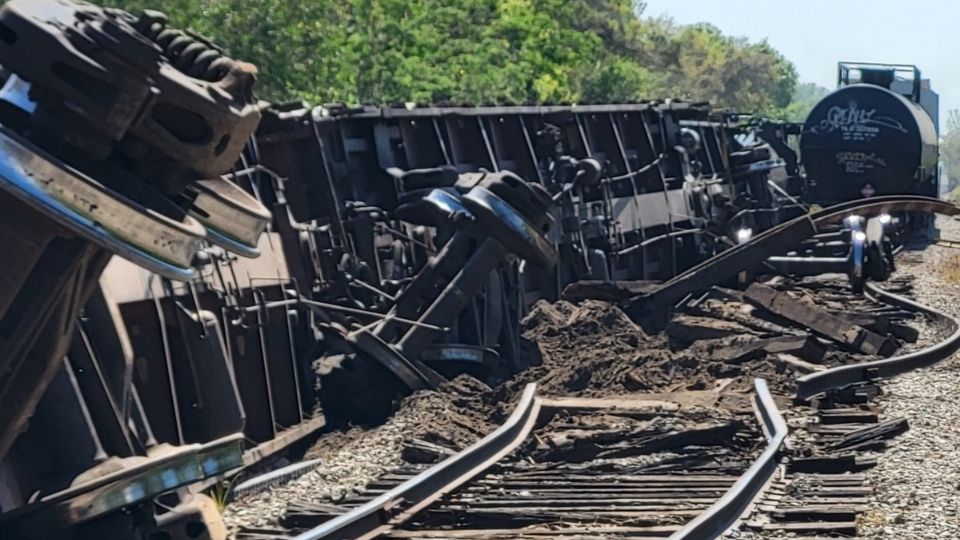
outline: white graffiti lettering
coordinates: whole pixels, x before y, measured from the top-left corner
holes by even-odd
[[[890,117],[877,115],[876,109],[860,109],[856,103],[851,103],[846,107],[834,106],[829,109],[814,131],[825,133],[831,133],[836,131],[849,132],[879,133],[880,128],[887,128],[906,133],[907,131],[901,123]]]

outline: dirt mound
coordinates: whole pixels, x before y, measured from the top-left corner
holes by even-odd
[[[492,388],[467,374],[442,384],[437,390],[419,392],[404,399],[389,423],[403,426],[403,440],[420,439],[452,449],[461,449],[490,431],[509,414],[526,384],[537,383],[539,394],[549,396],[600,397],[628,394],[701,390],[752,391],[755,377],[765,377],[772,387],[789,391],[794,373],[766,357],[731,363],[712,359],[713,352],[756,337],[736,333],[722,338],[697,340],[688,346],[672,340],[665,334],[648,335],[617,307],[601,301],[588,300],[578,304],[562,301],[554,303],[538,302],[522,322],[523,336],[539,351],[540,361]],[[310,453],[316,455],[354,443],[356,438],[371,435],[372,430],[354,430],[324,436]]]
[[[663,334],[647,335],[616,306],[593,300],[576,305],[563,301],[552,304],[538,303],[523,322],[524,337],[538,343],[543,363],[519,374],[503,385],[511,391],[498,392],[502,400],[526,383],[537,382],[541,393],[548,395],[566,395],[596,397],[634,392],[657,392],[722,388],[737,391],[751,391],[755,377],[762,376],[777,388],[789,385],[794,375],[775,363],[763,358],[732,364],[711,360],[712,351],[757,338],[736,333],[722,338],[698,340],[686,348],[670,342]]]
[[[522,320],[521,325],[525,338],[534,339],[544,336],[554,336],[564,332],[579,335],[589,334],[630,333],[643,333],[617,306],[594,300],[589,300],[577,305],[562,300],[551,304],[541,300],[535,304],[528,315]]]
[[[483,383],[468,375],[463,375],[443,384],[436,391],[421,391],[405,399],[395,417],[405,424],[413,427],[407,431],[407,440],[420,439],[456,450],[462,449],[494,429],[489,420],[494,411],[486,398],[492,390]]]
[[[611,378],[623,364],[632,365],[641,344],[655,346],[659,342],[648,337],[616,306],[597,301],[586,301],[579,305],[561,301],[554,304],[538,303],[523,321],[524,337],[538,344],[542,359],[541,363],[520,373],[505,383],[498,394],[503,400],[530,382],[537,382],[539,392],[549,395],[579,395],[588,390],[617,386]]]

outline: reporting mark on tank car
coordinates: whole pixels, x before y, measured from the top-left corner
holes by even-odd
[[[886,159],[872,152],[860,152],[842,151],[835,154],[837,163],[844,168],[845,172],[853,174],[860,174],[878,167],[886,167]]]

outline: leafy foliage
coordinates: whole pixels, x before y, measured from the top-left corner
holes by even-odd
[[[804,122],[807,117],[815,105],[831,91],[814,83],[803,83],[796,86],[792,100],[787,106],[781,110],[779,118],[791,122]]]
[[[960,181],[960,110],[955,109],[948,112],[947,121],[947,130],[945,135],[941,138],[940,145],[940,158],[949,181],[954,185]]]
[[[108,4],[134,12],[155,6],[169,15],[173,26],[195,30],[225,47],[233,56],[256,63],[261,71],[260,91],[270,100],[302,99],[312,102],[382,103],[409,102],[488,104],[630,101],[648,98],[677,97],[706,101],[735,110],[783,115],[790,104],[797,78],[794,66],[769,45],[727,36],[710,25],[680,26],[667,19],[642,18],[644,2],[623,0],[171,0],[161,4],[154,0],[105,0]]]

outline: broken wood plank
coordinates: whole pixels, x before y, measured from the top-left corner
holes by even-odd
[[[722,338],[734,335],[757,335],[752,331],[743,325],[730,321],[720,319],[683,315],[673,319],[667,327],[666,332],[670,338],[686,343],[692,343],[696,341]]]
[[[596,459],[610,459],[661,452],[691,446],[716,446],[724,444],[745,427],[740,420],[732,420],[721,423],[707,424],[696,427],[656,434],[652,434],[639,430],[634,433],[621,431],[616,434],[620,440],[612,444],[606,444],[608,437],[599,440],[595,434],[587,435],[582,440],[570,439],[555,439],[551,441],[557,447],[542,446],[537,448],[533,455],[538,462],[561,462],[570,464],[587,462]]]
[[[567,536],[582,538],[638,537],[657,538],[667,538],[679,529],[680,525],[651,527],[613,526],[565,527],[562,533]],[[500,538],[518,538],[518,529],[504,529],[484,528],[482,529],[464,529],[431,531],[427,530],[417,530],[413,531],[395,530],[390,532],[391,538],[420,539],[434,538],[441,539],[475,539],[494,540]],[[555,527],[532,527],[522,529],[522,537],[533,537],[556,538],[559,530]]]
[[[614,414],[621,411],[648,411],[654,413],[673,412],[681,409],[681,405],[675,401],[655,399],[636,398],[629,396],[623,397],[597,398],[579,398],[575,397],[553,398],[542,398],[541,403],[541,409],[552,410],[564,410],[571,413],[596,412],[600,411]]]
[[[740,363],[767,354],[787,353],[809,362],[821,362],[826,352],[826,347],[811,335],[802,336],[783,336],[774,338],[760,339],[721,348],[714,351],[712,357],[718,360],[729,363]]]
[[[738,301],[726,301],[716,298],[709,298],[687,309],[686,313],[727,320],[741,324],[755,331],[759,334],[772,336],[785,335],[803,335],[800,331],[787,327],[753,316],[752,313],[756,308],[742,298],[742,291]]]
[[[730,421],[722,424],[671,432],[635,443],[627,442],[620,448],[600,453],[597,458],[610,459],[660,452],[682,448],[688,446],[714,446],[726,444],[737,433],[744,429],[743,423],[739,421]]]
[[[806,473],[810,472],[834,474],[848,472],[858,472],[875,465],[876,461],[863,458],[858,458],[856,454],[848,453],[848,454],[829,456],[820,456],[804,458],[793,458],[788,465],[788,472],[793,473]]]
[[[837,403],[851,405],[871,403],[879,394],[879,386],[875,383],[861,383],[856,385],[831,392],[827,402],[836,404]]]
[[[420,439],[414,439],[404,444],[401,455],[404,460],[409,463],[436,463],[454,455],[455,451],[445,447]]]
[[[887,447],[886,441],[880,440],[872,440],[860,443],[837,450],[835,451],[852,452],[879,452],[884,451]]]
[[[872,487],[866,486],[795,486],[793,490],[793,496],[801,498],[832,499],[866,498],[870,496],[873,492]]]
[[[827,350],[825,345],[812,336],[808,335],[802,336],[785,336],[781,338],[768,339],[763,348],[769,353],[788,353],[809,362],[818,363],[822,361]]]
[[[853,536],[857,534],[857,525],[856,521],[848,521],[846,522],[804,522],[782,523],[769,523],[761,525],[761,529],[765,531],[774,531],[782,533],[793,534],[809,533],[812,534],[837,534]]]
[[[897,346],[892,340],[863,328],[814,305],[802,301],[767,286],[755,283],[745,291],[745,297],[759,307],[775,315],[804,326],[821,335],[866,354],[885,356],[891,356]]]
[[[857,515],[866,511],[869,507],[865,505],[845,505],[823,504],[815,504],[811,505],[776,507],[770,513],[777,519],[783,521],[854,521]]]
[[[919,330],[911,326],[898,323],[892,323],[890,330],[894,336],[908,343],[916,343],[919,337]]]
[[[880,420],[877,412],[873,410],[866,410],[855,408],[843,408],[841,409],[828,409],[820,411],[819,415],[821,424],[839,424],[852,423],[875,424]]]
[[[834,311],[834,315],[842,318],[852,323],[870,330],[876,333],[883,335],[887,334],[891,332],[891,323],[889,319],[882,315],[874,315],[858,313],[850,313]]]
[[[828,434],[838,437],[847,435],[864,427],[862,424],[827,423],[821,422],[808,425],[806,429],[808,433],[819,434]]]
[[[781,365],[788,368],[803,374],[813,373],[813,372],[825,370],[824,366],[807,362],[791,354],[782,353],[775,355],[776,361]]]
[[[627,508],[619,509],[608,509],[601,505],[578,508],[559,508],[551,506],[514,508],[505,506],[497,508],[451,507],[424,511],[423,518],[433,526],[449,526],[463,520],[463,515],[468,513],[470,525],[476,527],[492,526],[508,524],[519,528],[534,525],[562,522],[608,524],[617,524],[628,522],[635,526],[650,526],[665,525],[673,522],[690,520],[700,514],[709,503],[705,503],[691,508],[680,508],[656,511],[631,511]]]
[[[829,447],[832,450],[849,448],[870,441],[890,439],[905,432],[909,429],[907,418],[900,418],[883,422],[851,432],[841,438]]]

